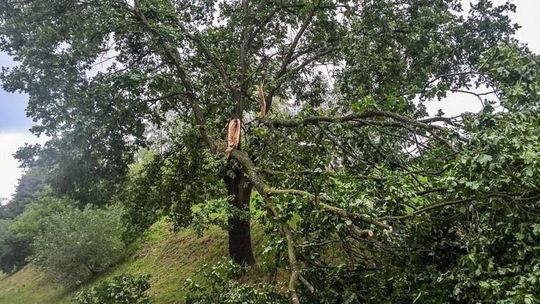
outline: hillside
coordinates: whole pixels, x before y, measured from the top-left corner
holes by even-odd
[[[138,244],[131,249],[131,254],[108,272],[96,278],[85,285],[94,284],[122,273],[151,275],[151,286],[150,293],[155,303],[182,303],[184,297],[182,283],[186,278],[196,276],[197,269],[206,264],[211,264],[227,257],[227,240],[225,232],[218,228],[211,228],[199,237],[189,228],[176,233],[172,232],[168,223],[162,221],[155,224]],[[0,304],[40,304],[73,303],[73,297],[81,287],[74,289],[67,289],[60,285],[48,281],[44,274],[32,266],[28,266],[23,269],[11,275],[0,279]],[[260,248],[259,244],[254,244],[256,248]],[[254,232],[257,234],[257,228]],[[253,239],[261,239],[257,237]]]

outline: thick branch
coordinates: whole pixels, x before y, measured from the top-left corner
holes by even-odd
[[[278,170],[268,169],[257,168],[256,171],[264,174],[271,175],[321,175],[330,176],[334,177],[339,176],[340,172],[339,171],[327,169],[328,170],[309,170],[287,171],[282,171]],[[381,176],[376,176],[353,174],[348,173],[352,176],[357,179],[367,180],[384,181],[387,179]]]
[[[239,162],[248,178],[259,194],[263,197],[267,207],[277,219],[279,214],[274,204],[268,195],[268,188],[256,172],[254,164],[245,152],[233,148],[230,155]],[[280,229],[287,242],[289,262],[291,269],[291,273],[289,283],[289,291],[291,295],[291,299],[294,304],[300,304],[296,291],[296,286],[299,276],[298,263],[296,257],[295,247],[291,229],[287,223],[280,223]]]
[[[263,197],[267,207],[276,218],[280,215],[270,197],[273,195],[286,194],[290,194],[306,196],[316,202],[315,196],[305,191],[292,189],[290,190],[280,190],[267,187],[263,180],[259,177],[254,164],[246,153],[237,149],[233,149],[230,154],[242,167],[244,172],[258,193]],[[297,259],[296,258],[295,245],[291,229],[288,223],[280,223],[280,228],[282,233],[285,237],[287,244],[289,260],[289,264],[291,268],[291,273],[289,283],[289,290],[292,302],[295,304],[300,304],[297,294],[296,289],[297,282],[300,278]],[[391,226],[385,224],[361,215],[349,213],[341,208],[334,207],[324,203],[319,203],[319,206],[351,220],[360,220],[387,229],[392,230]],[[370,237],[373,233],[369,230],[364,230],[356,229],[355,232],[360,236]]]
[[[205,125],[205,121],[202,109],[197,100],[195,92],[191,83],[188,79],[187,74],[184,69],[177,49],[171,46],[167,40],[158,32],[150,24],[144,15],[140,10],[140,5],[139,0],[135,0],[134,13],[136,17],[151,33],[155,35],[159,42],[163,47],[164,51],[163,54],[173,65],[177,75],[180,80],[183,87],[186,92],[186,96],[191,107],[195,121],[203,138],[209,147],[211,151],[215,152],[216,149],[213,141],[209,136]]]
[[[266,188],[266,192],[268,196],[277,195],[284,195],[288,194],[293,195],[297,195],[307,197],[313,201],[319,201],[317,205],[319,207],[327,210],[344,218],[348,219],[352,221],[361,221],[388,230],[392,230],[391,226],[371,218],[367,217],[363,215],[349,212],[344,209],[327,204],[328,203],[320,202],[323,198],[316,197],[312,194],[308,192],[302,190],[292,189],[280,189]]]
[[[300,304],[297,294],[296,289],[297,282],[300,275],[299,271],[298,266],[295,249],[294,242],[291,230],[289,226],[285,224],[282,224],[282,229],[285,236],[287,242],[289,263],[291,270],[291,274],[290,276],[288,288],[291,295],[291,299],[293,304]]]
[[[400,124],[405,124],[422,129],[432,134],[434,138],[442,142],[454,151],[456,150],[451,144],[433,132],[436,131],[452,131],[449,129],[444,127],[425,123],[420,120],[415,120],[396,113],[385,111],[368,111],[363,113],[340,116],[311,116],[300,119],[285,119],[261,120],[261,123],[273,127],[298,127],[306,125],[318,125],[322,123],[345,123],[358,124],[362,125],[366,123],[380,123],[384,124],[384,122],[370,121],[366,121],[365,118],[384,117],[389,118],[399,123],[394,126],[403,126]],[[468,141],[458,134],[454,134],[462,141]]]
[[[310,292],[310,293],[314,293],[315,291],[315,290],[314,286],[301,275],[299,275],[299,279]]]
[[[381,117],[385,117],[419,127],[425,129],[431,129],[446,130],[442,127],[428,124],[424,121],[438,120],[439,118],[426,119],[422,120],[415,120],[396,113],[385,111],[366,111],[368,112],[351,114],[340,116],[310,116],[299,119],[290,119],[288,120],[284,119],[262,120],[262,124],[270,125],[274,127],[295,127],[312,124],[313,125],[317,125],[320,123],[341,123],[361,120],[366,118]]]
[[[352,221],[360,221],[391,231],[393,230],[392,226],[389,225],[377,220],[367,217],[366,216],[354,213],[351,213],[341,208],[329,205],[325,203],[319,203],[322,207],[334,213],[343,217],[351,220]]]

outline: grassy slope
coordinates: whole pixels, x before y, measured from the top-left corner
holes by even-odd
[[[31,304],[36,303],[58,303],[66,294],[66,290],[62,286],[48,282],[44,275],[33,267],[29,266],[7,277],[0,278],[0,303],[5,304],[27,303]]]
[[[155,304],[168,303],[181,303],[184,296],[182,286],[185,279],[196,275],[196,271],[204,264],[212,264],[223,258],[227,258],[227,240],[225,232],[218,228],[211,228],[202,237],[197,237],[192,230],[188,229],[175,233],[170,232],[169,225],[165,222],[157,222],[148,233],[131,255],[107,273],[100,276],[86,285],[93,285],[100,281],[122,273],[141,274],[151,274],[151,287],[150,292]],[[77,293],[76,289],[68,290],[60,285],[49,282],[45,276],[33,267],[29,266],[14,274],[0,279],[0,304],[40,304],[73,303],[73,296]],[[261,240],[259,229],[254,229],[254,240]],[[261,248],[257,244],[253,244],[257,248]]]

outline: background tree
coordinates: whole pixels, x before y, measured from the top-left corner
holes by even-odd
[[[30,254],[30,247],[27,241],[17,237],[10,229],[11,222],[8,220],[0,219],[0,271],[7,274],[19,269],[27,263],[26,259]]]
[[[40,192],[46,185],[46,173],[44,169],[45,168],[33,167],[26,172],[25,172],[19,180],[13,196],[5,205],[0,206],[0,218],[9,219],[13,219],[24,211],[25,206],[38,196]]]
[[[1,270],[6,273],[21,269],[27,263],[27,259],[31,254],[31,247],[32,237],[25,237],[21,235],[13,229],[13,224],[24,211],[26,207],[39,198],[42,191],[46,186],[45,177],[45,172],[43,168],[35,167],[24,173],[22,177],[20,178],[14,194],[7,204],[0,206],[1,235],[0,258]]]
[[[46,229],[49,222],[49,217],[59,214],[69,209],[74,207],[76,203],[73,200],[66,197],[61,198],[53,195],[50,189],[45,189],[30,203],[25,208],[24,212],[22,213],[12,221],[10,229],[17,237],[25,241],[29,244],[33,242],[34,238],[42,233]]]

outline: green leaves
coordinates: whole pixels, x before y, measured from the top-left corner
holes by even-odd
[[[44,219],[47,223],[43,230],[36,235],[33,242],[34,251],[31,261],[54,279],[68,285],[78,285],[115,263],[123,252],[124,246],[122,235],[125,230],[121,220],[122,210],[116,206],[106,209],[96,209],[89,206],[82,210],[71,208],[61,213],[50,215]]]
[[[494,159],[489,155],[486,154],[482,154],[478,156],[477,160],[480,165],[485,165],[491,162]]]
[[[9,274],[20,269],[27,264],[26,258],[31,254],[30,243],[28,240],[18,237],[11,229],[12,221],[0,219],[0,271],[4,273]]]
[[[492,48],[484,54],[482,61],[482,71],[485,71],[495,82],[499,90],[499,97],[503,106],[508,109],[538,108],[538,103],[540,100],[540,62],[537,56],[531,53],[527,49],[523,49],[511,44],[501,44]]]
[[[530,229],[537,211],[540,165],[538,57],[510,42],[515,28],[507,17],[514,5],[494,6],[489,0],[476,1],[465,14],[459,0],[351,1],[286,3],[282,1],[191,1],[145,0],[132,2],[105,0],[78,2],[63,0],[22,2],[8,0],[0,3],[0,48],[20,59],[20,67],[2,73],[3,85],[9,90],[21,90],[30,94],[29,112],[40,124],[33,130],[51,135],[51,141],[42,147],[26,147],[17,154],[28,165],[49,168],[52,178],[48,181],[57,192],[70,196],[81,204],[121,202],[126,206],[131,238],[143,232],[154,220],[167,215],[178,229],[196,221],[201,229],[215,223],[224,227],[229,218],[248,215],[226,205],[230,200],[222,179],[246,173],[263,181],[254,205],[258,220],[265,223],[272,242],[267,250],[281,267],[286,245],[296,250],[300,272],[310,279],[320,293],[307,294],[300,283],[298,288],[303,301],[311,303],[454,302],[534,300],[536,272],[532,261],[538,257],[536,228]],[[481,86],[495,89],[503,109],[499,111],[495,102],[486,106],[480,113],[449,117],[428,117],[424,102],[444,98],[449,93]],[[217,294],[223,303],[254,302],[280,296],[231,282],[233,277],[213,268],[208,278],[217,285],[206,290],[194,285],[194,302],[208,302]],[[255,167],[248,170],[223,155],[228,122],[233,114],[242,120],[241,150]],[[50,233],[39,241],[42,248],[64,257],[67,252]],[[73,232],[98,210],[69,211]],[[264,120],[255,118],[261,101],[254,87],[263,85],[268,113]],[[268,195],[263,188],[302,190],[310,195]],[[296,247],[286,242],[276,227],[290,225]],[[60,263],[43,253],[42,266],[59,267]],[[321,200],[343,211],[337,214],[320,209]],[[391,234],[383,232],[375,219],[396,228]],[[56,216],[50,226],[67,230]],[[360,238],[358,230],[375,232],[368,238]],[[268,202],[274,204],[277,215],[267,213]],[[70,242],[83,234],[63,234]],[[277,118],[285,122],[280,126],[270,123]]]
[[[147,292],[150,287],[149,276],[135,276],[123,274],[113,277],[112,279],[100,282],[97,286],[87,288],[77,294],[76,299],[78,304],[151,304],[152,302]]]
[[[220,304],[259,304],[270,303],[283,304],[288,303],[287,297],[274,286],[270,284],[258,284],[253,286],[235,281],[235,279],[241,276],[243,271],[239,266],[231,262],[222,261],[214,265],[204,265],[200,272],[200,279],[198,284],[194,279],[187,279],[184,288],[187,290],[188,298],[186,299],[187,303],[198,304],[204,304],[210,302]]]

